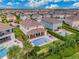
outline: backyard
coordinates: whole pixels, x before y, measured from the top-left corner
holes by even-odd
[[[73,55],[69,57],[63,58],[64,59],[79,59],[79,52],[78,52]]]
[[[47,59],[79,59],[79,44],[74,44],[74,48],[70,46],[71,47],[67,47],[62,50],[60,50],[57,54],[49,55],[46,57],[44,58]],[[67,36],[64,37],[68,40],[71,39],[70,41],[72,41],[73,37],[75,41],[77,39],[79,38],[77,38],[79,34],[79,31],[73,28],[71,28],[71,26],[66,25],[68,24],[63,24],[63,28],[73,33],[74,33],[74,34]],[[54,35],[62,40],[63,40],[65,38],[55,33],[53,34],[54,33],[50,31],[52,30],[47,31],[51,34]],[[67,42],[66,40],[65,42]],[[77,40],[76,42],[78,42]],[[76,36],[76,34],[77,34],[77,35]],[[63,39],[62,39],[62,38],[63,38]]]
[[[21,31],[19,27],[15,27],[17,28],[14,28],[15,37],[19,40],[22,41],[23,45],[24,45],[26,50],[28,50],[32,48],[32,47],[29,41],[28,42],[28,37]]]
[[[75,57],[75,55],[78,51],[79,53],[79,42],[78,37],[79,39],[78,34],[79,32],[75,30],[69,26],[65,25],[64,28],[65,29],[73,33],[73,34],[65,36],[63,36],[52,31],[53,30],[47,29],[49,34],[51,34],[51,35],[56,37],[57,39],[58,37],[58,40],[50,43],[46,45],[39,47],[34,46],[36,47],[31,47],[33,46],[29,43],[27,35],[26,37],[25,35],[19,28],[19,27],[14,28],[15,35],[17,39],[23,42],[24,48],[23,50],[27,51],[31,50],[31,52],[29,54],[29,59],[41,59],[39,58],[44,59],[67,59],[72,58],[70,59],[74,58],[78,58],[78,55],[77,57],[78,53]]]

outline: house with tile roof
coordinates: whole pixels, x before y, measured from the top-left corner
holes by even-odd
[[[13,27],[10,26],[2,23],[0,23],[0,47],[11,47],[13,44],[14,46],[15,36],[13,32]]]
[[[7,14],[6,17],[8,21],[11,21],[15,22],[16,20],[16,16],[12,14]]]
[[[34,39],[32,38],[40,37],[46,35],[47,32],[42,25],[38,22],[34,20],[26,19],[28,20],[23,20],[20,24],[20,28],[25,34],[26,35],[30,38],[28,39]]]
[[[66,17],[66,19],[64,20],[65,22],[66,23],[73,27],[79,28],[79,15],[72,15],[74,16]]]
[[[60,20],[55,19],[57,18],[52,18],[46,17],[48,18],[44,18],[41,20],[41,24],[42,23],[44,27],[54,30],[55,30],[59,29],[62,25],[62,21]]]

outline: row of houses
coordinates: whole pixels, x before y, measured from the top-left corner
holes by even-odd
[[[4,14],[0,15],[0,20],[1,22],[4,17],[7,21],[16,21],[16,16],[12,14]]]
[[[29,19],[21,21],[20,25],[20,29],[30,38],[28,39],[32,39],[39,36],[46,35],[46,29],[44,28],[49,28],[55,31],[56,30],[60,29],[62,26],[62,21],[55,18],[46,17],[48,18],[44,18],[40,21],[42,22],[40,22],[33,20]],[[15,39],[14,36],[13,32],[13,28],[5,25],[1,23],[0,24],[0,44],[7,41],[12,40],[10,39]],[[67,17],[65,21],[64,19],[65,22],[73,27],[75,27],[79,28],[79,18],[78,20],[79,16],[78,14],[77,16],[75,16]],[[5,39],[6,38],[8,39]],[[2,45],[0,45],[0,46],[1,46]]]
[[[78,20],[79,16],[78,14],[73,15],[68,17],[65,17],[64,19],[57,17],[53,17],[49,16],[41,18],[41,17],[37,19],[41,20],[40,21],[32,19],[26,19],[21,21],[19,25],[20,25],[20,28],[25,35],[29,38],[29,43],[30,41],[32,45],[35,46],[35,45],[38,46],[44,45],[46,43],[51,42],[57,40],[55,37],[49,35],[47,32],[46,28],[52,29],[52,31],[56,31],[62,28],[63,21],[71,26],[71,27],[79,29],[79,18]],[[6,48],[4,47],[10,47],[14,45],[15,45],[16,37],[15,39],[15,34],[13,32],[13,27],[8,25],[6,25],[2,23],[0,23],[0,47]],[[10,20],[13,19],[14,20],[15,19],[16,20],[15,16],[14,15],[12,19],[11,14],[10,16],[8,15],[7,15]],[[38,17],[38,15],[36,16]]]
[[[52,17],[53,18],[49,17],[44,17],[46,18],[42,18],[39,23],[37,20],[33,20],[32,18],[32,20],[30,19],[22,20],[20,24],[20,28],[31,40],[31,38],[35,38],[36,34],[38,37],[40,35],[38,35],[40,33],[41,33],[40,36],[46,34],[46,30],[43,28],[49,28],[53,30],[56,30],[62,27],[62,20],[58,19],[60,18]],[[72,26],[72,27],[79,28],[79,18],[78,20],[79,16],[79,15],[74,16],[66,17],[67,18],[63,19],[64,22]],[[6,29],[8,32],[9,30],[5,27],[8,27],[1,24],[0,25],[0,31]],[[4,34],[0,32],[0,37],[1,35],[2,34]],[[7,14],[8,18],[10,17],[8,16]],[[14,18],[12,18],[12,19],[16,19]],[[37,34],[37,31],[39,33]],[[11,20],[11,16],[10,18]],[[12,28],[11,29],[12,31]]]
[[[23,20],[30,19],[34,19],[39,20],[43,18],[49,17],[53,18],[51,17],[61,18],[59,19],[64,19],[66,17],[73,16],[79,14],[79,13],[78,9],[77,11],[71,10],[64,9],[66,10],[18,10],[20,11],[17,10],[6,10],[6,13],[3,14],[7,17],[8,22],[9,21],[15,21],[16,19],[16,15],[20,15],[20,19]],[[1,15],[0,17],[0,22],[1,20]],[[4,9],[3,11],[5,11]],[[13,11],[13,13],[11,12]]]

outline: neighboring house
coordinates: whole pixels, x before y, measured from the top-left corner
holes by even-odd
[[[7,25],[2,23],[0,23],[0,47],[4,48],[7,47],[11,47],[13,44],[14,46],[15,36],[13,32],[13,27]]]
[[[20,23],[20,28],[25,34],[26,35],[30,38],[29,39],[37,38],[38,37],[44,36],[48,33],[47,32],[41,24],[34,20],[25,20]]]
[[[40,16],[37,14],[33,14],[32,17],[32,19],[36,19]]]
[[[49,10],[40,10],[39,9],[38,14],[48,14]]]
[[[16,21],[16,16],[12,14],[7,14],[6,16],[8,21],[14,21],[12,22]]]
[[[49,14],[45,14],[44,13],[43,18],[50,17],[52,16]]]
[[[32,19],[36,20],[40,22],[42,18],[42,15],[34,14],[33,16],[32,14]]]
[[[41,22],[45,27],[50,29],[55,30],[59,29],[62,25],[62,21],[58,20],[54,18],[43,18]]]
[[[30,19],[30,15],[21,14],[20,17],[21,21],[22,20]]]
[[[67,15],[62,13],[63,12],[57,12],[59,13],[56,12],[51,16],[57,18],[58,20],[62,20],[62,22]]]
[[[72,26],[73,27],[78,27],[79,29],[79,15],[74,16],[66,17],[65,21],[64,19],[65,23],[66,23]]]
[[[63,21],[65,20],[65,16],[60,16],[62,17],[56,16],[57,17],[52,17],[58,20]]]

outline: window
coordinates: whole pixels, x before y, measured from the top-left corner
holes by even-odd
[[[11,29],[11,32],[13,32],[13,29]]]
[[[2,36],[1,33],[0,31],[0,36]]]
[[[4,33],[1,34],[4,35]]]
[[[0,44],[5,42],[11,40],[10,36],[8,37],[7,37],[0,39]]]
[[[40,36],[40,33],[36,33],[36,36]]]
[[[5,30],[8,32],[9,32],[9,30]]]

